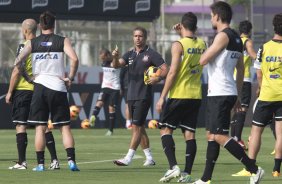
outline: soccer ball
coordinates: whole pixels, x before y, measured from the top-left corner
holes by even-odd
[[[148,84],[148,81],[150,77],[156,77],[160,76],[161,72],[161,69],[157,68],[159,67],[150,66],[144,73],[144,80],[145,84]]]
[[[150,120],[148,123],[148,128],[151,129],[156,129],[158,126],[158,121],[154,120]]]
[[[81,128],[83,129],[87,129],[91,127],[90,124],[89,119],[84,119],[81,123]]]
[[[54,127],[51,120],[48,120],[48,129],[54,129]]]
[[[76,120],[78,117],[80,110],[77,106],[73,105],[71,106],[70,107],[70,119],[72,120]]]

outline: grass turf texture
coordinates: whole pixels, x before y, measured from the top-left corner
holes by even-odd
[[[36,156],[34,150],[34,130],[30,129],[28,133],[29,144],[27,150],[27,154],[28,170],[8,170],[8,167],[13,165],[13,161],[17,160],[17,153],[15,139],[15,130],[0,130],[0,167],[1,183],[7,183],[11,184],[18,183],[22,184],[26,183],[33,184],[53,184],[57,183],[76,184],[80,183],[87,184],[128,184],[159,183],[159,180],[164,174],[168,168],[168,162],[162,150],[158,128],[148,130],[153,155],[157,165],[153,167],[143,167],[143,162],[145,158],[143,151],[139,148],[136,153],[137,157],[128,167],[119,167],[113,164],[112,160],[123,157],[127,152],[131,133],[130,130],[122,129],[114,129],[114,136],[108,137],[104,136],[106,129],[86,129],[88,130],[76,129],[72,130],[75,138],[76,146],[76,155],[78,166],[81,172],[72,172],[68,170],[66,158],[66,153],[63,147],[59,130],[53,130],[56,141],[56,146],[61,168],[61,170],[40,172],[40,173],[31,170],[36,164]],[[241,170],[243,166],[240,162],[231,156],[225,149],[221,148],[220,155],[214,170],[212,184],[245,184],[249,183],[249,177],[233,177],[230,175]],[[266,128],[263,135],[262,146],[258,158],[258,164],[264,168],[266,172],[265,176],[262,182],[264,184],[269,184],[282,183],[282,177],[278,178],[273,178],[271,174],[274,162],[273,160],[274,156],[269,154],[273,151],[274,145],[274,138],[269,128]],[[206,150],[205,129],[197,129],[197,143],[198,149],[196,158],[192,172],[193,179],[201,177],[204,167]],[[174,136],[176,147],[176,152],[179,165],[182,170],[184,167],[185,144],[180,130],[176,130]],[[244,128],[243,140],[247,143],[247,139],[251,128]],[[45,164],[46,168],[49,167],[50,159],[49,153],[46,149],[45,154],[46,159]],[[176,178],[170,183],[176,183]]]

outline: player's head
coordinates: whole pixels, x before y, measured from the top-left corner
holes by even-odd
[[[31,35],[35,36],[36,34],[37,28],[37,24],[35,20],[33,19],[25,19],[22,23],[22,33],[25,40],[27,36],[27,35]]]
[[[44,30],[53,29],[55,26],[55,15],[48,11],[43,12],[40,16],[40,21],[39,21],[41,29]]]
[[[222,1],[218,1],[214,3],[210,6],[211,12],[211,20],[213,28],[215,29],[217,28],[217,24],[220,20],[222,24],[223,23],[230,24],[232,17],[232,10],[231,6],[227,3]]]
[[[245,21],[241,21],[239,24],[239,30],[240,34],[244,34],[249,35],[251,33],[252,27],[252,23],[250,21],[246,20]]]
[[[147,32],[145,28],[141,27],[136,27],[135,29],[134,27],[133,33],[133,37],[134,45],[138,47],[142,47],[146,44],[147,36]]]
[[[276,14],[273,19],[273,21],[274,33],[280,36],[282,36],[282,13],[278,14]]]
[[[101,61],[107,61],[111,59],[111,54],[109,50],[105,48],[101,48],[103,49],[100,49],[99,53],[99,57]]]
[[[193,32],[195,32],[197,29],[197,18],[195,14],[191,12],[187,12],[189,13],[185,13],[182,17],[181,23],[184,28],[189,30]]]

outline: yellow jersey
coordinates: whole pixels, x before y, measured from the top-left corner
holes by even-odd
[[[15,89],[18,90],[33,90],[34,87],[32,83],[27,82],[23,76],[21,76]],[[32,75],[32,68],[31,55],[29,55],[25,63],[25,70],[28,75]],[[17,50],[17,55],[21,52],[24,47],[24,45],[27,43],[25,42],[22,44],[20,44]]]
[[[262,72],[262,81],[260,93],[259,98],[259,100],[264,101],[282,101],[282,40],[271,40],[266,43],[258,50],[257,57],[255,63],[255,68],[260,69]]]
[[[179,40],[179,41],[183,48],[183,53],[182,58],[180,65],[179,71],[178,72],[174,83],[170,91],[169,90],[168,98],[181,99],[201,99],[202,97],[201,84],[201,77],[203,68],[199,63],[200,58],[202,53],[206,50],[206,45],[205,43],[202,39],[198,38],[194,38],[186,37]]]
[[[251,72],[252,60],[250,56],[247,51],[246,46],[246,44],[249,39],[248,37],[241,37],[241,39],[243,44],[244,52],[243,50],[244,58],[244,82],[251,82]],[[236,69],[235,67],[234,74],[234,79],[236,79],[237,71],[236,73]]]

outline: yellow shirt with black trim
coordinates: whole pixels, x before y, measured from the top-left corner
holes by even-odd
[[[33,84],[31,84],[25,80],[26,79],[22,76],[21,76],[15,89],[18,90],[33,90],[34,88]],[[25,67],[25,70],[28,75],[32,75],[32,67],[31,56],[30,54],[26,60],[25,65],[22,67]],[[19,45],[17,51],[17,55],[19,55],[19,54],[22,50],[23,49],[25,44],[27,43],[25,41],[24,43]]]
[[[244,81],[247,82],[251,82],[251,72],[252,60],[250,56],[247,51],[246,46],[246,42],[250,39],[247,37],[241,37],[242,42],[244,47],[243,47],[244,49],[244,53],[243,51],[244,57]],[[236,74],[237,76],[236,68],[234,71],[234,77],[236,80]]]
[[[186,37],[179,40],[183,48],[183,53],[182,58],[180,65],[180,67],[173,85],[170,91],[169,90],[168,98],[181,99],[201,99],[202,97],[201,82],[201,76],[203,68],[199,63],[200,58],[202,53],[206,50],[206,45],[205,43],[202,39],[198,38],[194,38]]]
[[[282,40],[270,40],[262,46],[259,50],[257,54],[257,58],[255,62],[255,68],[260,69],[261,69],[262,73],[262,83],[259,98],[259,100],[264,101],[282,101]]]

